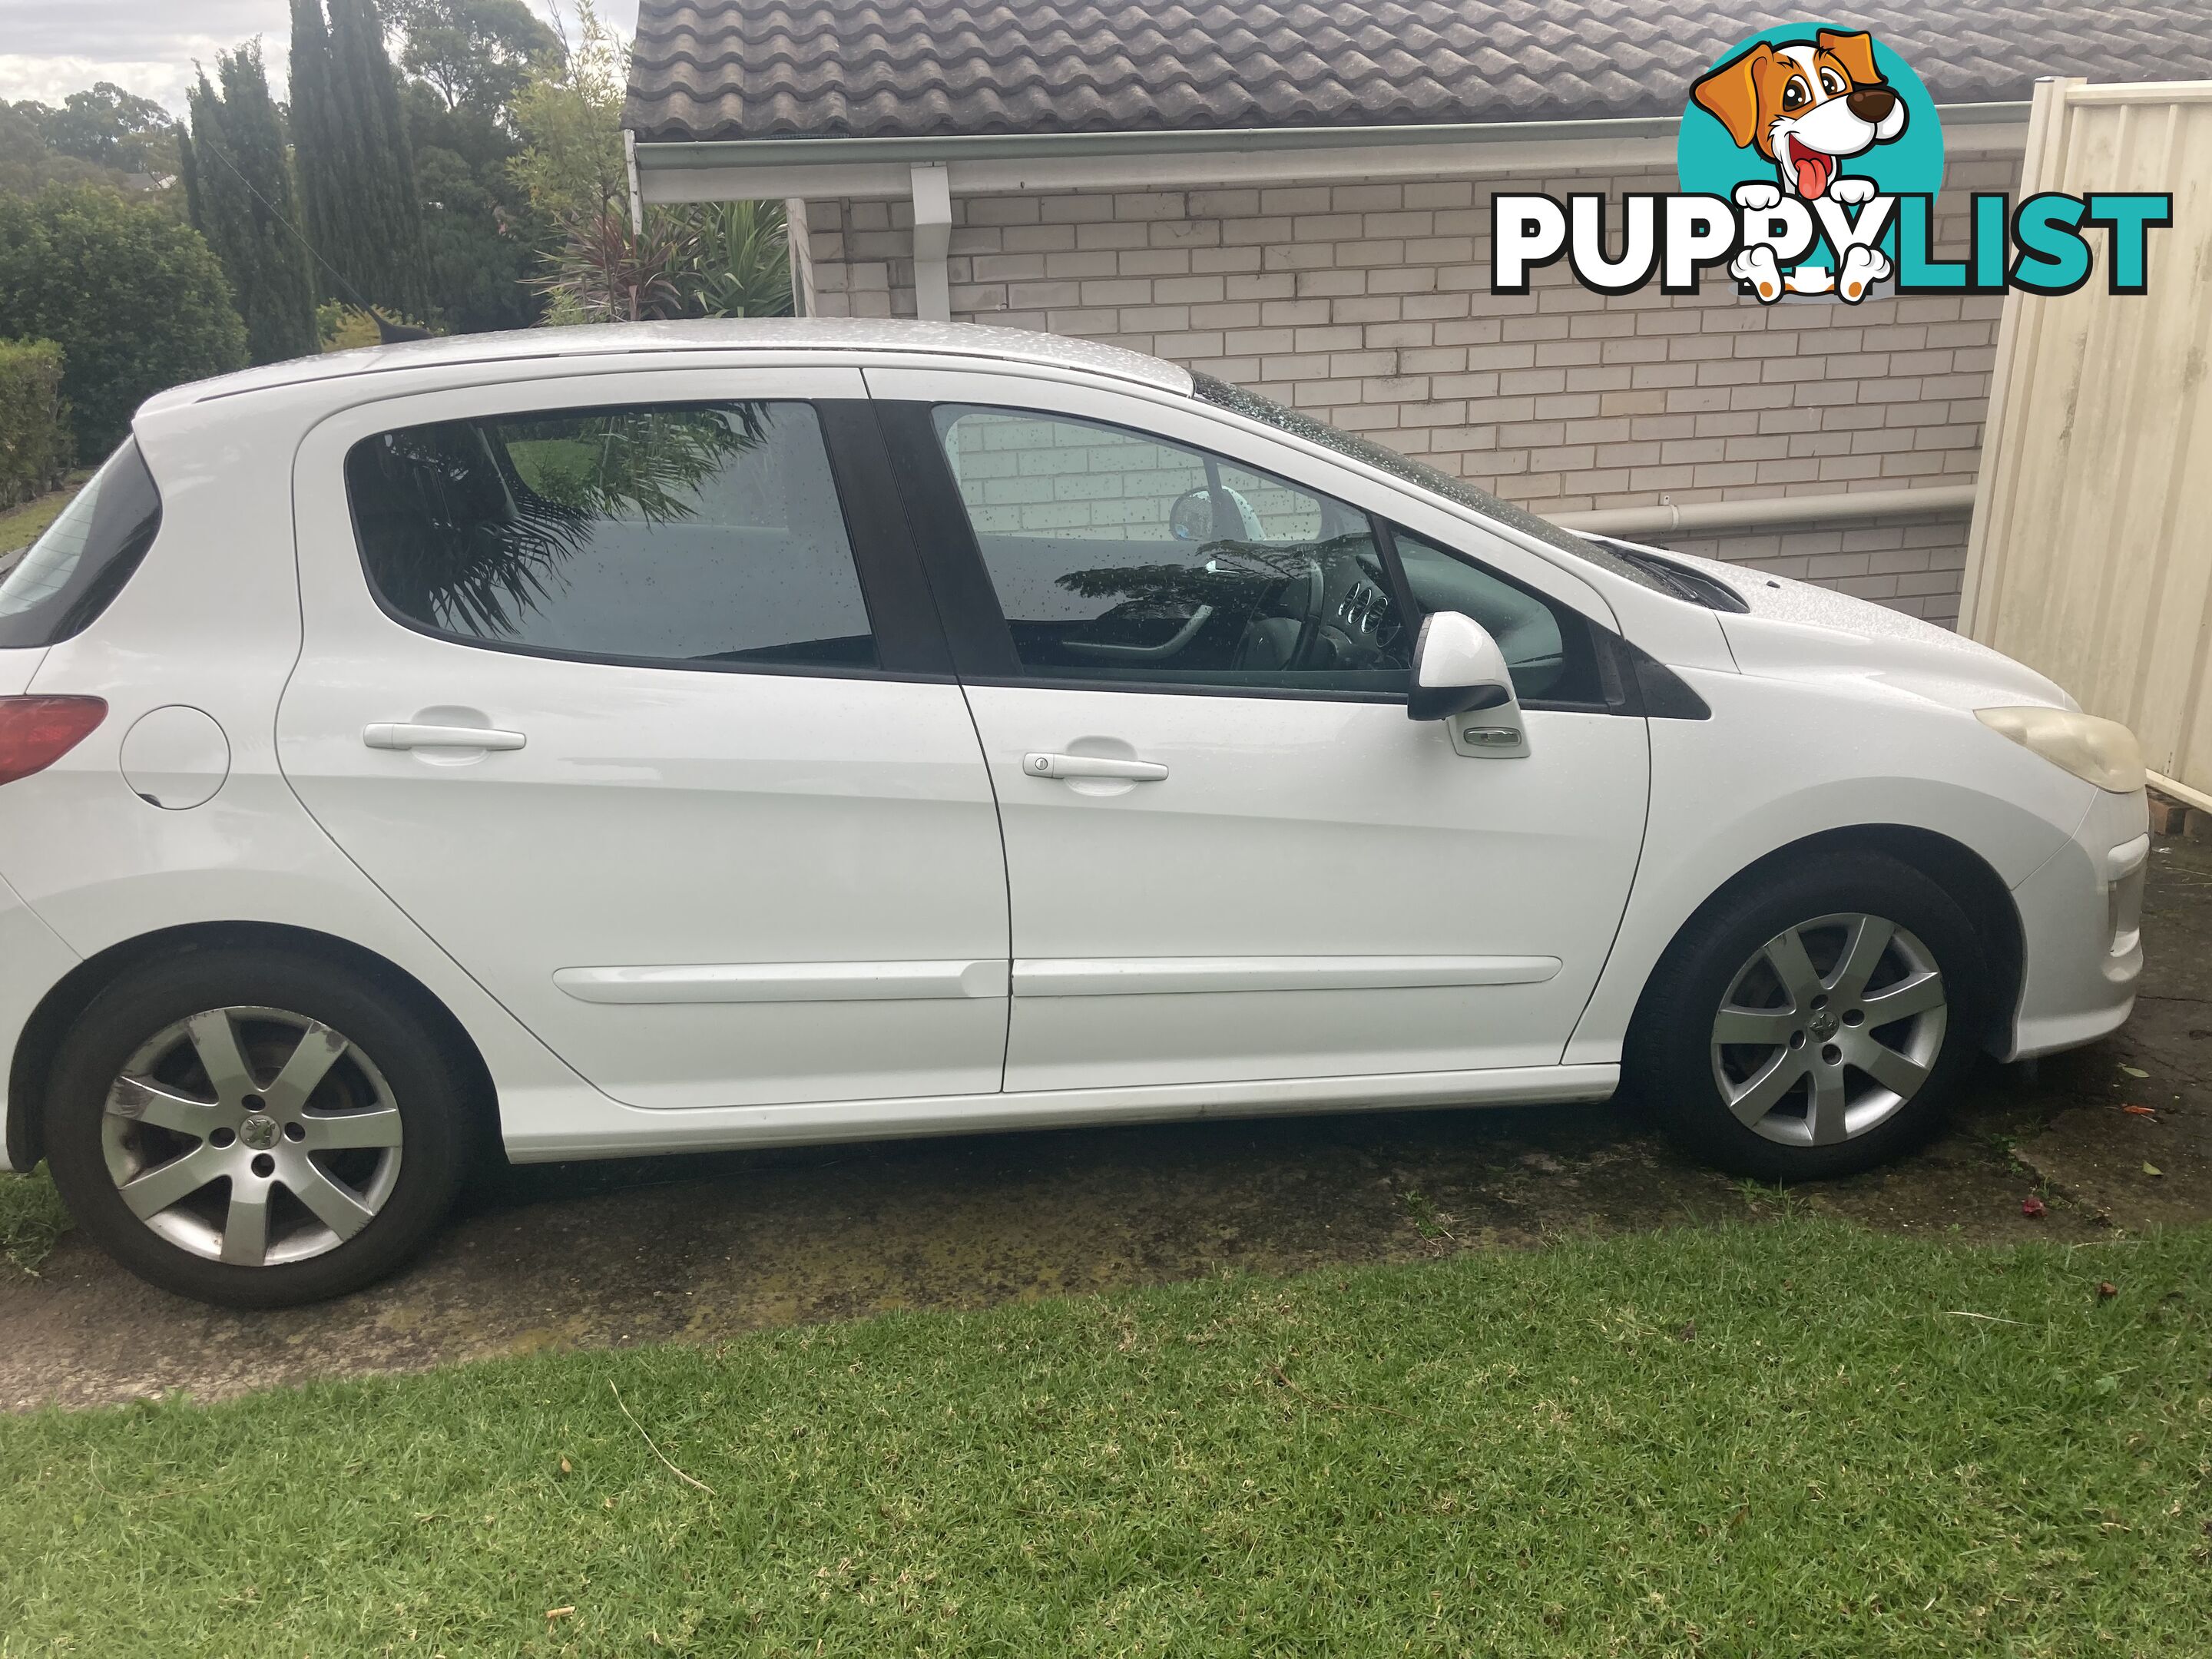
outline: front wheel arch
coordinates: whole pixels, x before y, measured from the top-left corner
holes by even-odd
[[[1636,1008],[1640,1015],[1661,970],[1681,938],[1701,924],[1713,910],[1783,867],[1854,851],[1878,852],[1922,872],[1945,886],[1966,911],[1985,949],[1991,981],[1982,1000],[1985,1028],[1976,1035],[1980,1046],[1994,1054],[2006,1050],[2023,986],[2024,929],[2017,906],[2001,875],[1978,854],[1954,838],[1915,825],[1863,824],[1822,831],[1783,846],[1761,856],[1722,884],[1686,918],[1656,959]]]
[[[46,1085],[69,1030],[98,995],[122,975],[155,961],[212,948],[262,949],[320,957],[359,975],[414,1011],[440,1034],[458,1071],[465,1079],[477,1157],[504,1154],[500,1146],[495,1087],[483,1054],[461,1023],[437,996],[406,969],[362,945],[314,930],[263,922],[213,922],[183,925],[121,941],[85,959],[50,988],[27,1021],[9,1067],[5,1141],[9,1168],[27,1172],[43,1158]]]
[[[1624,1086],[1694,1153],[1723,1169],[1765,1180],[1820,1179],[1862,1171],[1917,1144],[1939,1126],[1977,1050],[2005,1029],[2016,994],[1987,881],[1976,881],[1972,866],[1915,841],[1820,836],[1777,851],[1724,885],[1677,931],[1644,989],[1623,1048]],[[1880,920],[1879,949],[1899,984],[1914,964],[1895,959],[1896,939],[1923,969],[1942,967],[1932,1038],[1916,1030],[1875,1036],[1877,996],[1859,993],[1876,963],[1856,956],[1860,911]],[[1893,1010],[1899,1021],[1931,1006],[1915,993]],[[1799,927],[1820,928],[1823,947],[1798,938]],[[1864,1019],[1869,1029],[1855,1040],[1849,1028]]]

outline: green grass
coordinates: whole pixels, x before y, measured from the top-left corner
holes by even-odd
[[[20,1272],[34,1273],[72,1222],[43,1165],[30,1175],[0,1174],[0,1261]]]
[[[1489,1654],[2177,1654],[2204,1651],[2212,1571],[2212,1230],[2081,1248],[1948,1248],[1792,1217],[1770,1223],[1272,1280],[1237,1279],[1121,1295],[771,1334],[721,1347],[538,1357],[402,1379],[0,1423],[0,1652],[999,1655]]]
[[[28,546],[42,535],[91,475],[88,471],[72,474],[65,487],[0,513],[0,558]]]

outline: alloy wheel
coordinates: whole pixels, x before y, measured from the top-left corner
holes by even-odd
[[[106,1165],[125,1206],[155,1234],[195,1255],[234,1266],[261,1267],[304,1261],[336,1249],[369,1224],[389,1200],[398,1180],[404,1136],[400,1107],[371,1059],[340,1033],[307,1016],[270,1007],[235,1006],[205,1010],[166,1027],[137,1049],[109,1090],[100,1127]]]
[[[1791,1146],[1830,1146],[1865,1134],[1890,1118],[1920,1091],[1941,1054],[1947,1024],[1948,1002],[1942,975],[1932,954],[1912,933],[1882,917],[1842,912],[1802,923],[1771,938],[1736,972],[1712,1024],[1711,1042],[1713,1076],[1726,1105],[1740,1121],[1768,1139]]]

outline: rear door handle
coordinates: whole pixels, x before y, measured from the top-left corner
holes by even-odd
[[[388,750],[406,750],[422,748],[464,748],[487,750],[519,750],[526,747],[526,737],[521,732],[481,727],[409,723],[374,723],[364,727],[362,739],[368,748]]]
[[[1169,768],[1163,763],[1089,756],[1034,752],[1024,755],[1023,769],[1026,775],[1047,779],[1110,779],[1136,781],[1159,781],[1169,777]]]

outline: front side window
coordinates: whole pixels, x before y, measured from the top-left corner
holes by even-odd
[[[158,492],[135,441],[126,440],[30,548],[15,556],[0,556],[0,649],[52,645],[82,632],[102,612],[137,568],[158,531],[161,511]]]
[[[804,402],[738,402],[587,409],[447,421],[382,433],[353,446],[345,465],[348,489],[368,575],[384,607],[414,627],[463,641],[556,654],[655,664],[845,668],[875,666],[877,653],[817,415]]]
[[[1605,702],[1590,627],[1577,613],[1562,607],[1468,559],[1436,546],[1401,529],[1392,538],[1415,606],[1424,616],[1437,611],[1455,611],[1474,617],[1493,636],[1507,662],[1516,697],[1522,701],[1595,707]]]
[[[1403,696],[1413,643],[1366,515],[1347,504],[1209,453],[1118,427],[1062,415],[948,404],[935,410],[936,426],[1024,674],[1049,679],[1350,695]]]
[[[1599,540],[1586,539],[1437,469],[1362,436],[1342,430],[1202,373],[1194,375],[1194,392],[1200,399],[1375,468],[1458,503],[1557,549],[1656,592],[1671,591],[1662,580]]]

